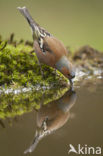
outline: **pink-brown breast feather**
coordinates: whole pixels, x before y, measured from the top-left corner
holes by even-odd
[[[43,63],[52,67],[55,67],[55,61],[56,63],[55,59],[55,56],[48,52],[43,53],[39,46],[38,42],[36,41],[34,41],[34,43],[35,51],[39,61],[41,62],[39,63]]]
[[[58,60],[64,55],[67,55],[67,51],[65,47],[62,42],[57,39],[54,37],[45,37],[44,41],[46,42],[55,56],[57,61]]]
[[[34,41],[34,43],[35,51],[40,62],[46,64],[50,66],[55,67],[56,62],[62,57],[62,56],[67,55],[67,51],[63,44],[57,39],[53,37],[45,37],[44,42],[47,43],[48,46],[50,50],[50,52],[46,51],[45,53],[42,52],[37,41]]]

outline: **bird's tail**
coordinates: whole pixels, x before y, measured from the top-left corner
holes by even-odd
[[[34,151],[37,145],[41,139],[42,138],[40,134],[39,135],[37,131],[36,130],[36,135],[32,143],[29,148],[24,151],[24,155],[25,154],[33,152],[33,149]]]
[[[32,28],[33,34],[33,36],[35,32],[35,37],[38,37],[40,33],[39,26],[33,19],[30,14],[27,8],[25,7],[19,7],[17,8],[21,13],[27,20],[31,28]]]
[[[46,136],[50,134],[50,131],[46,130],[48,131],[45,130],[45,131],[41,129],[40,130],[36,130],[35,136],[32,143],[29,148],[24,151],[24,154],[30,153],[34,151],[38,144],[40,140],[44,138]]]

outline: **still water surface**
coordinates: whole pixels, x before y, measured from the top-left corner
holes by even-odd
[[[37,113],[35,110],[29,113],[23,115],[14,119],[8,119],[1,122],[0,127],[0,156],[20,156],[24,155],[24,151],[29,148],[33,141],[36,132],[37,130],[37,135],[41,133],[42,135],[44,130],[45,132],[49,129],[52,133],[42,138],[37,145],[35,149],[31,154],[26,154],[32,156],[36,155],[41,156],[43,155],[48,156],[68,156],[69,143],[75,146],[76,148],[79,143],[83,146],[86,144],[89,146],[97,147],[98,146],[103,146],[103,83],[96,85],[96,84],[83,87],[82,86],[74,91],[69,91],[60,99],[56,101],[52,102],[48,105],[42,107]]]

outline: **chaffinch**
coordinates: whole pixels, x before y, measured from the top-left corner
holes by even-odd
[[[59,99],[51,102],[46,105],[42,105],[40,109],[37,111],[36,118],[36,123],[37,127],[36,129],[35,136],[31,145],[24,153],[27,154],[29,151],[31,154],[36,147],[40,140],[44,138],[46,136],[54,132],[66,124],[66,123],[71,116],[73,114],[70,111],[72,107],[73,107],[75,103],[77,98],[76,93],[76,92],[71,89],[70,89]]]
[[[68,61],[67,55],[67,51],[62,42],[60,41],[48,32],[43,28],[38,25],[33,19],[29,13],[26,7],[18,7],[19,10],[22,14],[27,20],[32,30],[32,33],[34,42],[34,46],[36,54],[40,63],[43,63],[56,69],[60,71],[63,75],[69,79],[70,83],[71,84],[72,84],[72,80],[71,79],[75,77],[75,75],[74,68],[69,60]]]

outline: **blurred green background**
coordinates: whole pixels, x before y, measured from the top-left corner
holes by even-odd
[[[102,40],[103,34],[103,0],[0,0],[0,33],[3,37],[4,39],[8,37],[10,33],[14,32],[18,40],[22,38],[26,40],[32,40],[31,32],[29,28],[28,24],[24,18],[21,15],[16,8],[16,7],[21,6],[26,6],[30,11],[33,17],[39,24],[50,32],[55,36],[64,42],[65,45],[68,46],[73,49],[77,49],[80,46],[90,44],[88,45],[94,46],[93,47],[103,51],[103,38]]]

